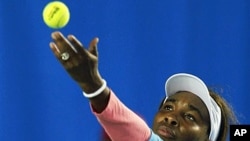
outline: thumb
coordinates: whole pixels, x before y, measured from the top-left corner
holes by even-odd
[[[98,52],[97,45],[99,41],[99,37],[98,39],[97,37],[93,39],[90,43],[89,48],[89,52],[94,55],[97,56],[98,56]]]

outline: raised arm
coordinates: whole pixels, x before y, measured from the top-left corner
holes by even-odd
[[[105,84],[106,81],[102,78],[98,70],[98,53],[97,48],[98,38],[94,38],[90,43],[87,50],[72,34],[65,38],[60,32],[53,32],[52,37],[53,41],[49,44],[52,51],[56,57],[68,73],[77,83],[82,89],[86,97],[90,100],[91,107],[99,122],[108,133],[112,140],[117,141],[127,141],[131,140],[142,141],[146,141],[150,138],[151,130],[144,121],[137,115],[123,104],[116,96]],[[91,98],[88,96],[99,94]]]

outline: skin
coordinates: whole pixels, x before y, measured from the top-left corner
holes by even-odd
[[[168,99],[157,113],[154,120],[153,131],[161,137],[165,141],[208,141],[208,137],[207,133],[208,129],[209,121],[208,111],[202,101],[196,96],[188,92],[181,92],[179,93],[168,98]],[[56,31],[51,34],[52,40],[50,47],[53,53],[58,60],[71,77],[75,80],[82,90],[87,93],[91,93],[95,91],[101,87],[103,83],[102,78],[99,72],[98,67],[98,55],[97,46],[99,39],[94,37],[87,48],[79,42],[73,34],[66,37],[60,32]],[[110,94],[108,86],[104,91],[99,95],[93,98],[89,99],[92,106],[95,111],[101,113],[106,107],[108,103]],[[61,53],[68,52],[70,56],[66,61],[62,60]],[[169,99],[175,99],[175,102],[170,102]],[[201,116],[197,111],[192,109],[199,109]],[[190,109],[190,105],[196,108]]]
[[[153,126],[153,131],[157,134],[165,141],[208,141],[209,118],[208,110],[207,109],[205,105],[198,96],[195,95],[189,92],[188,92],[182,91],[184,92],[179,92],[174,95],[170,96],[155,115]]]
[[[77,40],[75,36],[71,35],[65,37],[62,33],[58,32],[52,32],[51,36],[53,40],[50,44],[50,47],[52,51],[58,60],[62,65],[68,73],[77,83],[83,91],[87,93],[91,93],[95,91],[102,86],[103,82],[98,70],[98,55],[97,46],[99,39],[94,37],[90,43],[88,48],[86,48]],[[105,87],[105,90],[99,95],[91,99],[89,99],[92,105],[96,112],[101,112],[104,110],[108,103],[109,97],[109,89]],[[70,54],[70,58],[66,61],[65,61],[61,59],[61,55],[63,52],[67,52]]]

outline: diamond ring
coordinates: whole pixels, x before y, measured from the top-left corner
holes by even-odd
[[[61,58],[62,60],[67,61],[70,57],[69,53],[67,52],[65,52],[61,54]]]

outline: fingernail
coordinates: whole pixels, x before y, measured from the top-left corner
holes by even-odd
[[[72,36],[74,35],[68,35],[68,39],[72,41],[74,37]]]
[[[60,32],[53,32],[52,35],[53,40],[54,39],[58,39],[60,36]]]
[[[56,39],[56,32],[53,32],[52,34],[52,38],[55,39]]]

